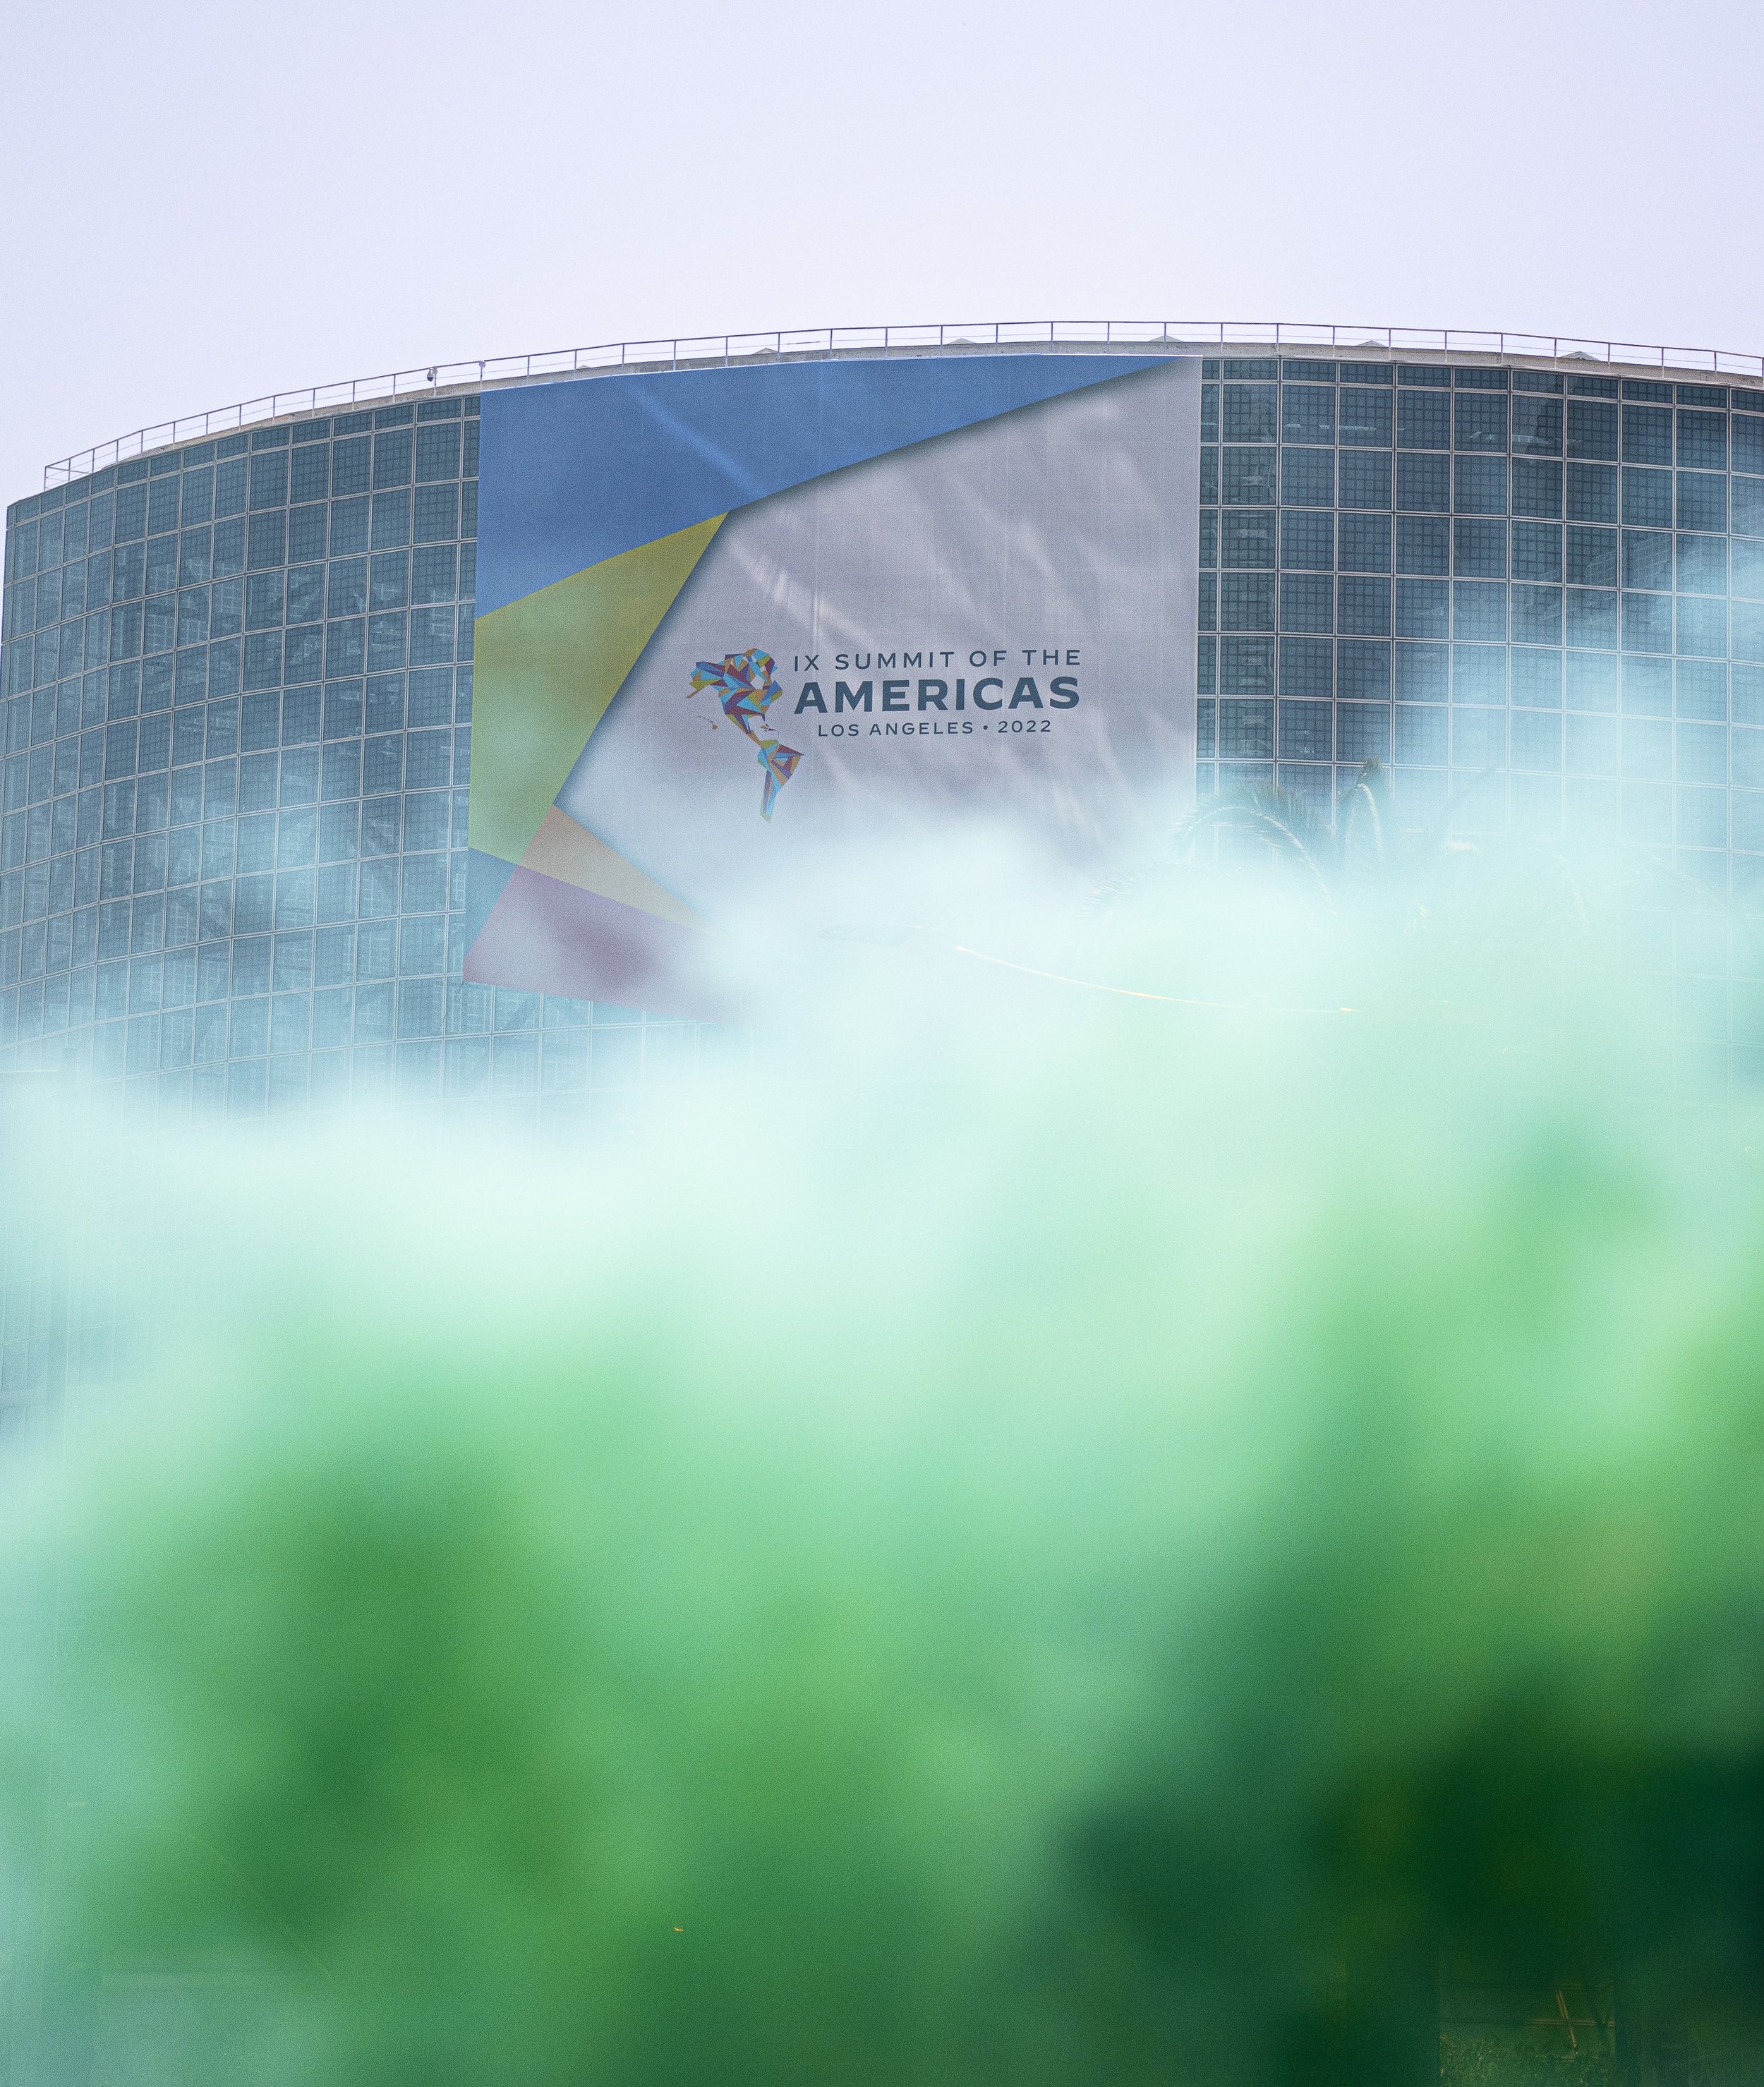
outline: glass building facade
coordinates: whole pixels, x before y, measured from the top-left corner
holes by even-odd
[[[0,1070],[64,1067],[121,1085],[131,1107],[156,1114],[195,1104],[250,1116],[370,1092],[410,1099],[498,1093],[580,1116],[596,1089],[613,1105],[644,1073],[691,1061],[696,1032],[630,1012],[469,985],[462,979],[467,794],[471,758],[478,399],[458,395],[258,427],[121,463],[12,506],[6,521],[0,751]]]
[[[1262,357],[1208,360],[1203,394],[1199,779],[1202,793],[1237,779],[1273,779],[1322,804],[1369,757],[1391,766],[1404,820],[1431,824],[1452,804],[1463,826],[1626,842],[1666,856],[1702,886],[1749,895],[1764,881],[1764,389],[1530,365]]]
[[[690,1026],[463,981],[466,809],[471,754],[479,399],[466,391],[271,422],[113,464],[8,509],[0,649],[0,1069],[88,1071],[149,1114],[203,1106],[250,1116],[371,1092],[416,1099],[488,1096],[580,1121],[712,1045]],[[1264,352],[1203,362],[1198,787],[1271,779],[1322,804],[1368,757],[1390,765],[1404,817],[1581,837],[1620,838],[1665,856],[1705,887],[1749,894],[1764,881],[1764,388],[1479,356],[1328,359]]]

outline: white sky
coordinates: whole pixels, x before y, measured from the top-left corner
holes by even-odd
[[[1497,0],[1454,9],[1403,4],[1152,6],[1145,0],[641,1],[364,5],[326,0],[146,8],[110,0],[14,1],[0,32],[5,243],[0,278],[0,497],[35,490],[45,461],[151,421],[279,388],[458,358],[614,339],[813,325],[993,318],[1273,318],[1518,329],[1764,349],[1764,272],[1757,267],[1755,92],[1764,11],[1728,0],[1698,11]]]

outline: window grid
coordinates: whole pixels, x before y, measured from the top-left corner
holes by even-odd
[[[1399,800],[1425,818],[1470,787],[1469,822],[1610,834],[1680,858],[1698,878],[1764,891],[1764,416],[1737,409],[1724,388],[1530,370],[1297,361],[1281,363],[1275,477],[1279,570],[1273,636],[1203,638],[1199,685],[1207,697],[1278,702],[1282,778],[1316,794],[1327,762],[1389,740]],[[1200,756],[1203,792],[1219,787],[1224,747],[1210,722]],[[1211,388],[1230,390],[1211,361],[1202,373]],[[1203,455],[1202,487],[1219,480]],[[1222,586],[1234,561],[1220,551]],[[1333,731],[1318,715],[1334,700]]]
[[[0,1071],[63,1065],[124,1083],[131,1106],[176,1112],[198,1103],[251,1114],[366,1095],[472,1099],[559,1119],[617,1119],[643,1083],[678,1075],[727,1040],[696,1026],[463,980],[466,816],[471,741],[478,400],[468,398],[409,403],[254,430],[130,462],[16,506],[9,515],[0,637]]]

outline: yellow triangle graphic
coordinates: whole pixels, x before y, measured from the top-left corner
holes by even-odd
[[[687,927],[702,928],[707,925],[700,916],[555,805],[549,809],[520,866],[574,887]]]
[[[720,515],[599,563],[493,612],[476,621],[470,823],[472,847],[517,864],[522,861],[583,748],[725,517]]]

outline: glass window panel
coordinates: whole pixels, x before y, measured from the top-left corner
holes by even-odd
[[[1283,391],[1282,440],[1290,443],[1328,444],[1334,443],[1335,395],[1333,386],[1288,383]]]
[[[1559,463],[1544,459],[1516,458],[1512,463],[1513,511],[1516,514],[1559,518],[1563,514],[1563,466]]]
[[[240,578],[218,582],[211,591],[211,636],[217,638],[233,636],[243,629],[244,582]]]
[[[181,522],[186,527],[209,523],[214,517],[214,472],[211,467],[186,471],[182,479]]]
[[[1669,653],[1672,649],[1672,598],[1669,595],[1625,593],[1622,598],[1622,642],[1625,651]]]
[[[147,519],[147,487],[139,484],[119,489],[115,497],[114,523],[115,540],[119,544],[143,537],[145,534]]]
[[[405,722],[404,676],[399,675],[370,677],[367,682],[365,729],[370,733],[402,730]]]
[[[1702,595],[1720,595],[1728,592],[1728,540],[1718,536],[1687,536],[1678,538],[1676,548],[1676,582],[1681,591]]]
[[[1346,508],[1370,509],[1389,508],[1391,505],[1391,453],[1386,450],[1344,450],[1339,454],[1339,506]]]
[[[1457,580],[1453,583],[1454,636],[1461,639],[1493,642],[1506,639],[1506,587],[1499,583]]]
[[[1557,771],[1561,766],[1562,725],[1559,717],[1536,710],[1516,711],[1510,722],[1511,765],[1520,770]]]
[[[290,685],[317,681],[322,672],[323,633],[321,625],[311,624],[286,633],[282,678]]]
[[[248,546],[248,565],[250,570],[257,570],[286,563],[286,513],[281,510],[271,512],[254,514],[250,519]]]
[[[1622,474],[1623,497],[1623,520],[1627,523],[1670,529],[1674,523],[1673,479],[1671,472],[1638,468],[1625,464]]]
[[[376,555],[370,562],[368,606],[374,610],[408,606],[409,591],[409,556],[408,553],[396,552]]]
[[[1734,471],[1752,473],[1764,473],[1764,420],[1737,416],[1731,422],[1732,444],[1731,466]]]
[[[1283,758],[1299,760],[1329,760],[1332,754],[1334,706],[1326,702],[1292,701],[1280,702],[1279,722],[1280,756]]]
[[[1399,397],[1397,437],[1399,448],[1444,450],[1451,447],[1451,399],[1448,392],[1404,389]]]
[[[1454,524],[1454,571],[1462,576],[1471,578],[1504,577],[1507,570],[1507,531],[1505,521],[1458,519]]]
[[[187,530],[180,539],[178,567],[180,584],[189,586],[207,582],[211,576],[211,532],[207,527]]]
[[[1223,451],[1222,498],[1225,504],[1261,506],[1273,505],[1276,497],[1276,451],[1238,448],[1228,448]]]
[[[242,749],[250,751],[274,747],[278,743],[281,698],[273,694],[247,696],[241,706],[241,745]]]
[[[1444,579],[1399,579],[1396,587],[1396,634],[1406,638],[1444,639],[1450,636],[1450,598],[1448,584]]]
[[[1510,656],[1510,695],[1513,703],[1541,708],[1561,708],[1562,702],[1562,654],[1557,650],[1542,651],[1522,647],[1515,650]]]
[[[1344,761],[1387,762],[1390,759],[1390,712],[1387,705],[1344,701],[1338,711],[1338,758]]]
[[[1663,407],[1643,406],[1625,403],[1622,408],[1623,460],[1628,464],[1670,466],[1673,461],[1672,413]]]
[[[1466,713],[1454,710],[1458,704],[1498,704],[1506,701],[1506,655],[1504,647],[1456,644],[1452,652],[1454,759],[1472,758],[1480,765],[1501,758],[1505,720],[1501,714],[1468,713],[1472,721],[1460,737],[1459,725]]]
[[[1224,572],[1220,577],[1220,626],[1225,631],[1271,631],[1275,628],[1273,578],[1271,574]]]
[[[324,557],[327,548],[327,509],[316,505],[290,510],[288,526],[288,555],[291,561],[297,562]]]
[[[1680,528],[1723,531],[1728,527],[1727,480],[1724,476],[1680,471],[1677,480],[1677,519]]]
[[[1399,573],[1423,574],[1446,574],[1450,565],[1450,523],[1443,518],[1404,514],[1398,517],[1396,525],[1396,569]]]
[[[1566,511],[1569,520],[1615,523],[1619,518],[1618,476],[1616,466],[1570,463],[1566,471]]]
[[[375,673],[404,667],[407,654],[407,618],[401,611],[375,615],[369,619],[368,671]]]
[[[1286,505],[1304,507],[1332,507],[1335,501],[1335,451],[1325,449],[1288,448],[1282,453],[1283,497]]]
[[[371,474],[370,442],[366,437],[337,441],[332,446],[331,490],[333,497],[363,493],[369,490]]]
[[[412,474],[412,438],[410,431],[400,430],[380,433],[374,437],[374,489],[378,490],[409,485]]]
[[[1515,644],[1558,647],[1563,641],[1563,598],[1561,588],[1530,584],[1517,584],[1510,591],[1511,635]]]
[[[416,551],[413,556],[412,600],[419,604],[449,601],[455,595],[457,551],[453,544],[429,546]],[[1202,565],[1217,564],[1218,514],[1210,510],[1202,517]]]
[[[1677,709],[1680,716],[1725,720],[1728,715],[1727,668],[1715,662],[1681,659],[1676,671]]]
[[[177,584],[177,539],[172,535],[151,539],[147,545],[146,572],[146,591],[152,593],[163,591]]]
[[[1400,705],[1395,713],[1395,758],[1399,763],[1431,766],[1444,766],[1447,758],[1449,714],[1440,709]]]
[[[212,539],[213,570],[216,578],[240,574],[245,570],[245,529],[242,521],[216,524]]]
[[[1517,578],[1560,583],[1563,578],[1563,531],[1559,525],[1532,522],[1515,523],[1513,535],[1513,575]]]
[[[1724,472],[1728,466],[1727,441],[1728,417],[1723,412],[1681,409],[1677,415],[1677,461],[1681,468]]]
[[[1669,717],[1672,712],[1673,671],[1670,659],[1631,657],[1624,660],[1622,667],[1622,709],[1626,715]]]
[[[1278,390],[1274,384],[1228,384],[1224,389],[1224,438],[1226,442],[1272,443],[1277,437]]]
[[[332,617],[359,615],[366,612],[368,569],[366,560],[359,558],[346,561],[333,561],[329,568],[327,613]]]
[[[1454,506],[1459,513],[1476,514],[1504,514],[1507,509],[1507,463],[1505,457],[1459,456],[1454,459]]]
[[[408,546],[410,540],[411,516],[411,495],[407,492],[375,493],[372,501],[371,546],[375,550]]]
[[[1338,646],[1338,695],[1341,698],[1388,698],[1390,693],[1391,668],[1391,647],[1388,641],[1367,638],[1343,638]]]
[[[1460,391],[1454,395],[1454,446],[1460,451],[1504,451],[1507,449],[1508,402],[1505,396]]]
[[[1392,524],[1390,516],[1379,514],[1349,514],[1340,518],[1337,561],[1343,570],[1389,574],[1392,565]]]
[[[1625,530],[1623,537],[1623,583],[1625,587],[1669,591],[1672,585],[1673,562],[1673,539],[1668,535]]]
[[[1614,587],[1618,583],[1618,535],[1615,529],[1570,527],[1566,531],[1566,577],[1570,583],[1591,586]]]
[[[314,688],[290,689],[284,697],[282,709],[282,743],[284,747],[305,745],[319,738],[319,693]],[[283,765],[283,801],[291,801],[288,787],[289,775],[297,773],[285,760]]]
[[[1302,572],[1283,574],[1280,585],[1280,626],[1286,631],[1326,633],[1333,630],[1334,583],[1329,574]]]
[[[288,478],[288,451],[285,449],[255,455],[250,460],[250,507],[254,510],[268,509],[287,503]]]
[[[330,510],[330,553],[334,558],[367,550],[369,534],[368,503],[365,497],[333,502]]]
[[[1339,633],[1364,635],[1388,635],[1391,630],[1391,583],[1387,578],[1344,574],[1338,582],[1337,626]]]
[[[327,740],[355,735],[361,730],[363,689],[361,683],[353,681],[328,684],[324,692],[323,717],[323,734]]]
[[[1333,693],[1334,647],[1328,637],[1283,636],[1279,641],[1279,663],[1280,690],[1285,695],[1327,699]]]
[[[451,425],[429,425],[417,430],[416,476],[420,483],[458,477],[460,453],[460,429],[457,421]]]
[[[447,483],[420,487],[415,495],[414,539],[418,544],[451,540],[458,535],[458,485]]]
[[[1564,403],[1559,398],[1521,395],[1515,396],[1511,402],[1512,447],[1516,453],[1540,456],[1561,456],[1563,449]]]
[[[1219,644],[1219,678],[1222,694],[1272,695],[1274,685],[1274,639],[1254,636],[1224,637]]]
[[[1604,461],[1615,461],[1618,453],[1618,409],[1615,404],[1581,399],[1570,399],[1567,416],[1567,450],[1568,457]]]
[[[1274,510],[1227,510],[1221,517],[1220,563],[1228,567],[1271,567],[1274,563]]]
[[[326,672],[330,677],[357,676],[365,671],[365,619],[357,617],[331,621],[327,627]]]
[[[1450,649],[1446,644],[1399,644],[1395,649],[1396,691],[1399,697],[1418,702],[1444,702],[1447,698],[1450,681]]]
[[[1343,445],[1354,447],[1388,449],[1393,440],[1393,392],[1385,389],[1354,385],[1341,391],[1339,441]]]
[[[1219,703],[1219,752],[1222,758],[1248,759],[1272,758],[1274,745],[1274,705],[1271,702],[1225,700]]]
[[[1737,534],[1764,536],[1764,480],[1736,476],[1730,480],[1732,512],[1732,527]]]
[[[287,577],[287,621],[291,623],[304,623],[318,620],[324,614],[323,603],[326,580],[325,567],[317,564],[289,569]]]
[[[1398,507],[1406,510],[1435,514],[1449,513],[1451,503],[1451,459],[1446,455],[1399,454],[1398,459]]]
[[[1723,659],[1728,652],[1728,612],[1726,601],[1684,595],[1676,604],[1676,649],[1679,653],[1707,659]]]
[[[1618,599],[1617,592],[1570,588],[1566,596],[1567,642],[1570,646],[1604,650],[1616,650],[1618,634]]]

